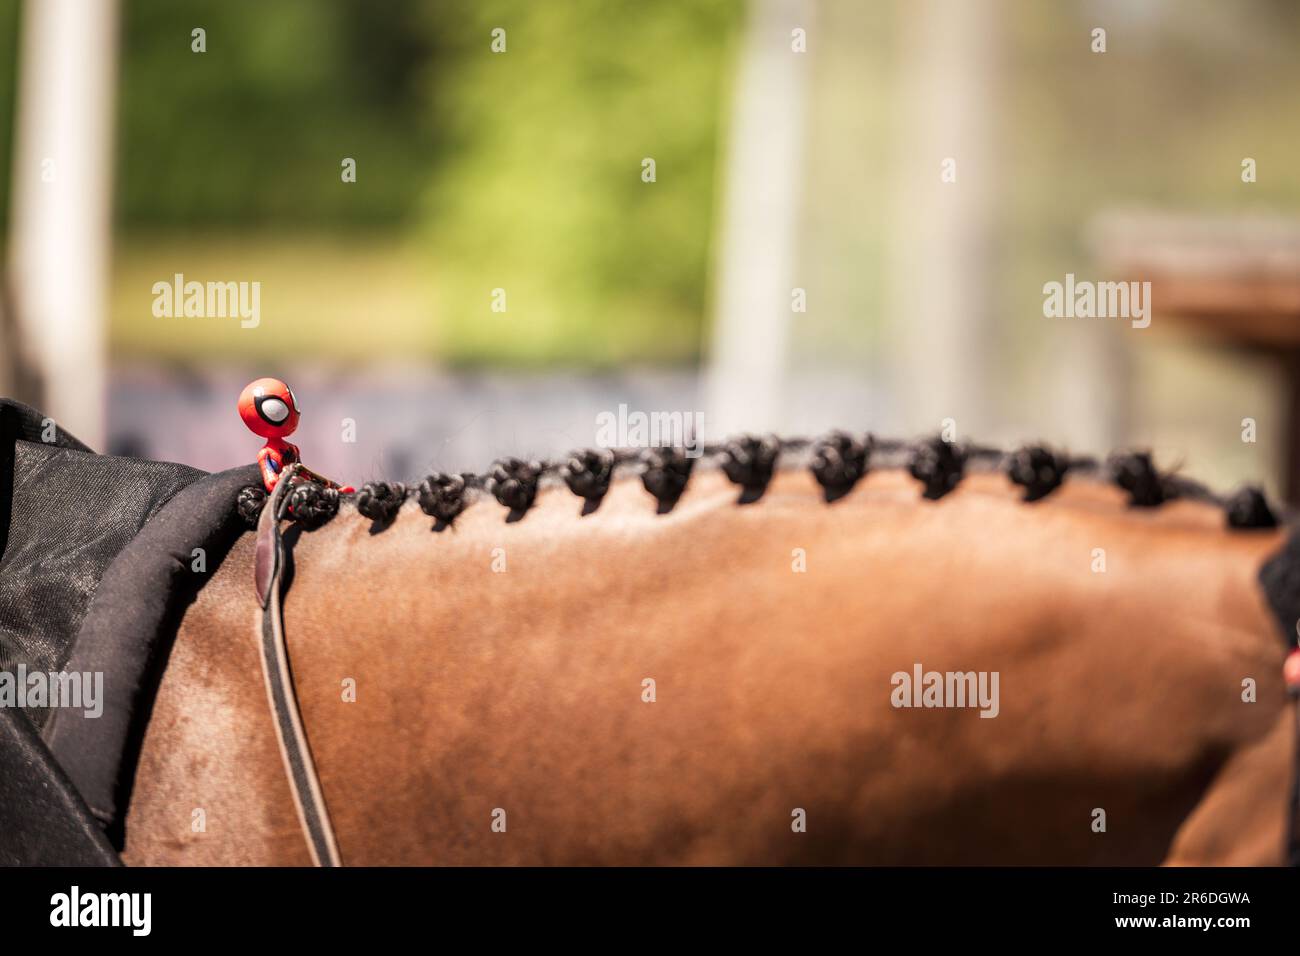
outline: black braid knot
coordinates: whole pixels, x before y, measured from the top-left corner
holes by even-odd
[[[337,513],[339,504],[339,494],[337,489],[324,486],[317,482],[296,482],[287,494],[287,507],[294,520],[308,528],[315,528],[326,522]]]
[[[937,437],[920,444],[913,454],[909,469],[912,476],[922,482],[924,487],[923,496],[929,499],[938,499],[956,487],[964,474],[965,453],[954,444]]]
[[[586,449],[572,452],[561,467],[561,473],[569,489],[576,495],[587,500],[599,500],[607,493],[612,477],[615,459],[613,453],[605,449]]]
[[[533,503],[538,489],[538,481],[542,471],[542,465],[535,461],[525,461],[515,458],[504,458],[495,463],[490,473],[487,483],[488,489],[501,504],[514,512],[526,512]]]
[[[376,481],[365,483],[356,494],[356,507],[362,515],[382,524],[387,524],[396,516],[405,500],[406,490],[404,483]]]
[[[1045,497],[1061,485],[1069,466],[1068,459],[1041,445],[1023,447],[1013,455],[1007,465],[1007,472],[1011,481],[1025,488],[1024,501],[1031,502]]]
[[[1128,494],[1131,507],[1154,507],[1174,498],[1189,497],[1221,503],[1229,527],[1234,529],[1275,528],[1282,522],[1258,487],[1246,486],[1224,500],[1191,483],[1160,475],[1147,451],[1113,455],[1105,465],[1109,479]],[[471,488],[486,487],[501,504],[520,514],[533,505],[545,467],[538,462],[507,458],[497,461],[484,480],[472,474],[431,473],[420,484],[417,497],[421,510],[449,525],[467,506]],[[861,440],[837,430],[812,443],[809,468],[830,502],[848,491],[865,475],[874,449],[901,450],[908,447],[899,441],[877,445],[869,434]],[[928,499],[939,499],[960,484],[968,462],[1000,457],[997,453],[930,438],[913,446],[908,468]],[[721,468],[730,480],[746,489],[742,504],[769,485],[783,447],[806,448],[802,441],[786,446],[773,436],[741,436],[718,448]],[[1002,459],[1009,479],[1024,488],[1024,501],[1040,500],[1062,485],[1068,472],[1095,468],[1092,460],[1072,459],[1043,445],[1029,445]],[[670,511],[685,490],[695,462],[684,449],[655,447],[639,454],[642,484],[659,502],[661,514]],[[558,469],[572,493],[595,503],[608,492],[619,456],[608,449],[573,451]],[[295,481],[285,491],[282,511],[305,528],[320,526],[338,513],[340,491],[313,481]],[[355,497],[358,512],[384,525],[396,518],[408,492],[402,483],[368,482]],[[249,527],[256,527],[269,495],[260,485],[239,488],[235,511]]]
[[[661,506],[671,506],[679,499],[686,486],[695,460],[688,457],[682,449],[674,448],[653,448],[645,451],[642,456],[643,465],[642,482],[647,491],[654,496]]]
[[[467,488],[466,476],[458,474],[432,473],[421,482],[418,491],[418,503],[424,513],[447,524],[451,523],[466,507],[465,493]]]
[[[1262,490],[1254,486],[1245,486],[1235,493],[1226,503],[1225,507],[1229,527],[1241,529],[1263,529],[1274,528],[1279,524],[1277,518],[1269,506]]]
[[[1153,464],[1150,454],[1146,452],[1135,452],[1111,457],[1111,469],[1115,483],[1129,494],[1130,505],[1136,507],[1157,507],[1171,496],[1166,484]]]
[[[749,492],[762,492],[771,480],[776,462],[780,452],[780,441],[774,435],[744,436],[727,441],[722,449],[721,467],[729,479]]]
[[[238,513],[249,528],[256,528],[267,497],[265,489],[261,486],[246,486],[239,491],[236,504]]]
[[[828,495],[840,495],[850,490],[866,472],[870,451],[869,446],[870,438],[866,443],[859,441],[844,431],[835,431],[815,442],[810,468],[815,478]]]

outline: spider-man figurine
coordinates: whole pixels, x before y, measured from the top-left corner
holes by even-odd
[[[267,492],[272,492],[282,472],[292,464],[301,463],[299,448],[284,439],[295,431],[300,417],[300,410],[293,391],[286,383],[274,378],[261,378],[246,386],[240,396],[238,405],[241,418],[250,430],[267,441],[258,454],[258,464]],[[315,481],[344,493],[354,492],[354,487],[340,485],[304,467],[297,474],[299,480]]]

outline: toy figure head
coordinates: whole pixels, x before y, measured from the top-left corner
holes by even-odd
[[[238,401],[239,413],[246,426],[257,435],[267,438],[284,438],[293,433],[298,425],[300,413],[294,394],[287,384],[275,378],[260,378],[245,387]]]

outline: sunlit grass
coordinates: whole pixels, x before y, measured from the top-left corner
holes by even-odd
[[[609,308],[598,323],[575,321],[553,289],[529,275],[507,283],[506,313],[492,312],[492,281],[483,276],[478,286],[464,276],[446,277],[423,245],[384,234],[351,237],[254,235],[133,237],[120,240],[115,247],[111,299],[110,345],[116,357],[162,358],[169,361],[254,360],[292,355],[343,361],[399,357],[455,365],[540,365],[558,363],[599,368],[629,362],[675,363],[690,360],[698,353],[701,317],[683,305],[636,290],[624,296],[606,293]],[[242,329],[239,317],[155,318],[153,284],[172,281],[177,272],[188,281],[261,282],[260,325]]]
[[[300,354],[331,358],[362,358],[401,353],[437,356],[439,328],[433,309],[433,269],[411,248],[397,239],[371,236],[359,239],[264,236],[253,234],[211,238],[166,237],[125,239],[115,245],[110,314],[110,345],[114,355],[199,361],[211,358],[250,359]],[[174,273],[182,273],[187,281],[261,282],[260,325],[242,329],[238,317],[157,318],[152,314],[154,282],[171,282]]]

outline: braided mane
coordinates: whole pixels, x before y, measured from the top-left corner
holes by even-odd
[[[1111,482],[1126,492],[1131,507],[1154,508],[1173,500],[1195,500],[1223,508],[1228,528],[1265,529],[1278,526],[1277,515],[1258,486],[1244,486],[1229,497],[1218,496],[1205,486],[1175,474],[1159,472],[1147,451],[1115,453],[1103,462],[1091,457],[1074,457],[1044,445],[1031,445],[1009,452],[932,437],[911,442],[836,431],[817,439],[746,435],[704,448],[693,458],[684,449],[664,447],[636,450],[587,449],[575,451],[557,462],[501,458],[485,473],[432,473],[413,489],[396,482],[372,481],[346,496],[313,482],[300,483],[289,494],[292,518],[307,527],[317,527],[337,514],[341,499],[352,500],[358,512],[382,528],[393,522],[405,501],[413,496],[439,528],[450,524],[475,500],[489,496],[508,510],[507,520],[521,520],[533,505],[540,488],[563,485],[584,501],[583,515],[594,512],[618,474],[639,476],[661,514],[671,511],[685,490],[698,461],[716,465],[740,490],[739,505],[761,499],[777,468],[808,467],[830,503],[847,494],[871,470],[904,468],[918,481],[922,497],[935,501],[955,489],[968,472],[1000,472],[1024,489],[1023,500],[1028,504],[1048,497],[1071,475]],[[266,497],[262,488],[250,486],[241,490],[236,508],[250,525],[255,525]]]

